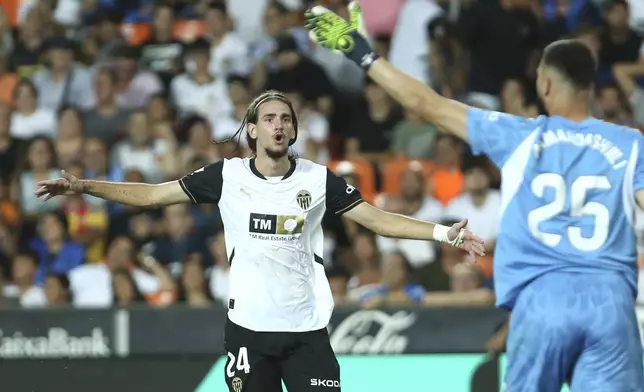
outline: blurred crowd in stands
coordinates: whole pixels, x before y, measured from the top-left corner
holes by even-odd
[[[25,0],[0,2],[0,60],[0,307],[105,307],[144,304],[161,307],[183,302],[190,306],[222,306],[227,302],[228,264],[217,205],[176,205],[157,210],[131,208],[88,196],[57,198],[44,202],[34,197],[37,181],[59,177],[61,168],[81,178],[157,183],[172,180],[219,159],[248,155],[243,139],[233,137],[253,96],[269,88],[286,92],[300,115],[300,131],[292,153],[326,165],[360,189],[367,200],[385,210],[446,224],[468,217],[471,229],[485,239],[492,255],[497,232],[500,174],[487,159],[470,155],[468,146],[404,110],[349,61],[311,43],[301,23],[308,2],[301,0],[158,1],[134,0]],[[598,56],[596,117],[639,129],[644,123],[644,90],[639,83],[644,74],[644,1],[633,0],[361,0],[376,51],[404,71],[447,96],[478,107],[533,117],[543,112],[533,89],[541,48],[556,39],[572,36],[586,41]],[[336,216],[325,217],[325,263],[337,305],[493,306],[492,257],[468,263],[461,251],[429,242],[382,238]],[[326,0],[327,6],[346,16],[344,0]]]

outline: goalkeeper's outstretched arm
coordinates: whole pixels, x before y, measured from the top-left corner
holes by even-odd
[[[362,67],[370,77],[408,110],[415,112],[426,120],[455,135],[462,139],[467,140],[467,130],[468,106],[441,96],[436,91],[399,71],[384,59],[378,58],[368,42],[360,7],[356,0],[349,4],[350,21],[346,21],[339,16],[322,6],[316,6],[306,12],[307,26],[311,31],[310,37],[322,46],[341,53]]]

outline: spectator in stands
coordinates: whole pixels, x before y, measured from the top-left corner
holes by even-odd
[[[327,141],[329,134],[329,123],[326,117],[304,102],[303,96],[296,89],[285,92],[291,102],[296,113],[298,113],[298,134],[296,142],[291,146],[292,150],[298,157],[308,159],[318,163],[324,164],[328,161],[329,157],[327,146]]]
[[[483,280],[481,272],[476,265],[466,262],[461,262],[454,265],[450,271],[450,292],[430,292],[424,299],[425,306],[454,307],[478,307],[476,306],[488,307],[493,305],[495,299],[492,290],[483,286]]]
[[[154,7],[154,11],[153,20],[151,26],[151,36],[141,44],[141,63],[148,69],[156,73],[160,77],[166,88],[170,86],[172,78],[177,75],[182,67],[180,63],[183,52],[183,43],[174,37],[174,11],[172,7],[169,3],[157,3]]]
[[[352,271],[352,275],[348,283],[348,294],[350,299],[356,301],[361,297],[363,293],[369,290],[380,283],[382,276],[380,265],[380,257],[373,234],[365,232],[361,232],[356,234],[353,240],[353,254],[354,258],[350,267]]]
[[[464,176],[465,192],[450,201],[443,216],[458,221],[468,218],[468,227],[479,235],[485,242],[486,251],[490,253],[494,250],[498,230],[501,201],[501,197],[499,191],[490,188],[491,180],[488,170],[488,159],[484,157],[470,157],[465,163],[463,171]]]
[[[10,71],[9,54],[0,54],[0,104],[4,104],[12,106],[14,102],[13,97],[13,92],[19,80],[16,74]],[[2,45],[0,41],[0,46]],[[0,51],[2,50],[0,47]]]
[[[65,274],[84,263],[85,259],[85,249],[80,245],[70,240],[67,236],[67,226],[63,218],[55,213],[45,213],[40,217],[37,227],[37,237],[32,239],[29,243],[29,248],[38,254],[38,269],[34,278],[34,282],[39,285],[43,284],[47,274],[52,273]]]
[[[180,172],[185,173],[191,172],[192,164],[196,159],[207,163],[218,161],[219,157],[217,146],[211,142],[212,134],[209,123],[204,118],[197,116],[193,116],[185,120],[184,126],[187,130],[187,143],[179,150]]]
[[[361,305],[368,308],[372,308],[389,305],[390,306],[398,306],[419,305],[423,303],[423,300],[427,292],[422,286],[414,283],[410,283],[409,279],[412,272],[410,264],[402,253],[396,252],[383,255],[383,282],[377,286],[366,291],[360,298]]]
[[[120,236],[113,239],[109,245],[106,256],[102,262],[85,264],[72,270],[69,274],[73,303],[75,307],[86,308],[99,308],[112,306],[116,295],[115,291],[119,291],[118,297],[132,299],[132,293],[128,291],[126,279],[131,276],[135,283],[134,290],[145,295],[153,295],[159,292],[161,285],[157,276],[148,273],[136,266],[137,255],[132,240],[125,236]],[[125,275],[126,271],[128,276],[121,276],[117,278],[118,275]],[[115,280],[119,280],[118,285]]]
[[[105,244],[109,221],[105,206],[104,204],[92,203],[85,199],[84,195],[72,195],[65,198],[63,207],[68,224],[68,234],[73,241],[85,247],[86,251],[86,260],[89,262],[97,262],[101,260],[105,251]],[[66,169],[69,173],[75,176],[82,176],[85,170],[82,164],[76,163]]]
[[[147,118],[146,112],[138,111],[131,114],[128,125],[128,137],[116,144],[112,150],[112,162],[126,171],[133,169],[141,171],[145,177],[145,181],[153,183],[161,183],[166,177],[163,165],[158,164],[162,161],[162,157],[170,158],[174,151],[169,150],[169,146],[162,140],[154,140]]]
[[[96,43],[98,52],[95,61],[100,66],[111,62],[114,58],[118,48],[126,44],[126,41],[121,33],[119,24],[121,23],[119,16],[113,12],[108,11],[96,16],[96,25],[98,28],[98,32],[96,36]]]
[[[39,92],[39,107],[56,111],[67,105],[86,108],[92,104],[92,98],[91,75],[87,69],[81,65],[74,63],[74,52],[73,43],[65,37],[54,37],[47,42],[45,55],[48,62],[47,67],[40,70],[33,75],[33,81]]]
[[[34,84],[26,78],[19,81],[14,90],[15,109],[11,118],[11,134],[13,137],[25,140],[35,136],[44,135],[52,138],[56,138],[56,118],[55,111],[51,109],[38,107],[39,92]]]
[[[226,307],[228,306],[229,294],[229,284],[230,262],[227,253],[224,234],[223,230],[219,230],[209,241],[209,249],[213,262],[213,266],[210,273],[210,284],[209,282],[210,291],[214,299],[222,305]]]
[[[110,165],[106,146],[104,142],[96,138],[89,138],[85,140],[83,150],[83,164],[85,168],[84,178],[107,181],[122,181],[124,177],[124,172],[118,166]],[[110,212],[118,209],[114,203],[108,203],[103,199],[97,198],[86,194],[86,200],[93,204],[100,205],[107,205]]]
[[[440,201],[443,205],[447,205],[451,199],[461,194],[463,187],[463,175],[460,168],[461,164],[463,149],[463,144],[460,140],[453,136],[448,134],[442,134],[438,136],[435,145],[435,150],[434,154],[436,166],[437,166],[432,175],[430,184],[433,189],[433,194],[436,199]]]
[[[384,90],[368,78],[364,94],[364,101],[357,109],[354,115],[352,123],[348,129],[351,133],[345,144],[345,152],[348,159],[363,159],[372,162],[383,162],[392,157],[391,151],[394,128],[402,119],[402,110]]]
[[[629,102],[633,111],[633,116],[636,123],[640,126],[644,126],[644,88],[639,86],[636,82],[638,78],[644,76],[644,62],[639,62],[637,63],[620,63],[615,65],[613,70],[616,81],[621,89],[622,92]]]
[[[44,290],[35,283],[35,279],[38,268],[38,255],[31,252],[22,252],[13,257],[12,270],[12,275],[13,285],[7,285],[4,289],[4,296],[11,299],[15,297],[22,308],[38,308],[46,306],[46,299]]]
[[[470,75],[469,90],[474,93],[486,94],[488,100],[498,108],[497,96],[500,92],[503,81],[509,77],[523,78],[536,76],[536,67],[538,63],[541,40],[540,22],[527,3],[522,0],[501,0],[497,2],[476,2],[471,9],[462,13],[462,18],[459,22],[464,44],[471,52]]]
[[[621,92],[617,86],[613,85],[604,85],[598,89],[597,96],[597,102],[599,111],[598,116],[605,121],[622,125],[633,126],[634,124],[627,109],[624,107]]]
[[[113,271],[112,280],[113,278],[112,289],[114,294],[113,305],[117,307],[126,307],[138,304],[145,304],[145,299],[141,292],[138,288],[133,276],[129,270],[125,268],[119,268]]]
[[[19,179],[20,204],[22,209],[23,217],[31,218],[42,212],[57,210],[62,204],[62,200],[57,200],[53,199],[46,202],[35,197],[36,185],[39,181],[58,178],[60,175],[60,171],[57,167],[57,159],[53,143],[50,139],[43,137],[37,137],[32,139],[27,149],[25,171],[21,172]]]
[[[12,52],[14,45],[14,37],[10,23],[7,15],[4,8],[0,7],[0,57],[4,58],[6,56]]]
[[[233,143],[224,143],[224,141],[232,137],[238,130],[242,123],[248,107],[252,100],[250,89],[250,82],[248,78],[237,76],[233,76],[228,79],[227,90],[233,106],[232,112],[225,116],[214,119],[212,133],[212,137],[215,142],[219,143],[219,155],[223,158],[230,158],[224,152],[233,146],[242,150],[247,149],[246,138],[242,136],[233,141]]]
[[[434,125],[424,122],[417,114],[405,109],[404,119],[396,124],[393,130],[393,136],[392,147],[398,157],[405,157],[413,159],[425,159],[432,158],[434,149],[434,145],[438,132],[437,128]]]
[[[26,14],[24,19],[19,23],[18,30],[18,38],[14,45],[11,56],[12,66],[21,77],[30,77],[40,66],[40,57],[43,51],[45,35],[42,18],[37,9],[33,8]]]
[[[126,223],[128,227],[122,228],[116,232],[126,233],[134,243],[136,248],[139,248],[147,244],[153,243],[153,241],[157,231],[155,217],[153,213],[149,211],[143,211],[137,210],[125,216],[129,218]],[[113,219],[115,223],[119,220]]]
[[[398,213],[418,219],[437,222],[442,218],[443,207],[436,199],[425,195],[425,180],[422,168],[418,162],[412,161],[400,178],[401,199],[397,200],[390,200],[386,209],[394,213]],[[419,280],[424,281],[424,275],[431,274],[432,267],[430,266],[435,260],[436,255],[433,242],[414,240],[400,240],[378,236],[377,241],[379,252],[388,253],[400,252],[415,270]]]
[[[231,75],[247,75],[250,71],[249,50],[247,42],[246,42],[231,31],[231,19],[228,13],[226,3],[221,0],[215,0],[210,3],[205,13],[206,34],[205,37],[211,44],[211,57],[210,70],[212,75],[216,77],[225,78]]]
[[[624,0],[609,0],[604,10],[605,31],[604,29],[600,36],[601,43],[600,62],[601,81],[607,82],[612,80],[612,65],[616,63],[629,62],[634,62],[638,60],[643,41],[643,38],[630,28],[629,23],[629,4]]]
[[[116,90],[117,76],[113,69],[108,67],[102,67],[97,72],[94,79],[95,106],[84,112],[83,121],[84,127],[83,131],[86,138],[97,138],[104,142],[106,145],[110,146],[119,138],[124,135],[128,120],[131,113],[128,108],[117,106],[116,97]]]
[[[12,135],[11,126],[12,118],[11,113],[11,109],[7,104],[0,103],[0,179],[8,180],[9,179],[13,180],[17,174],[17,170],[21,161],[21,153],[23,149],[23,144],[20,139],[17,138]]]
[[[58,112],[58,120],[57,131],[58,137],[56,141],[56,148],[59,166],[65,168],[73,163],[81,160],[82,156],[84,142],[82,118],[79,110],[73,107],[63,107]]]
[[[267,90],[292,91],[296,90],[301,93],[305,105],[312,105],[315,109],[328,116],[332,113],[333,107],[332,97],[334,90],[324,70],[317,64],[300,53],[295,39],[290,35],[283,35],[277,38],[277,47],[275,55],[276,65],[275,69],[268,69],[264,66],[256,66],[254,74],[251,78],[253,89],[258,90]]]
[[[192,260],[186,260],[183,264],[181,274],[181,291],[179,299],[187,305],[191,307],[207,307],[212,305],[213,299],[209,291],[208,284],[206,280],[205,270],[202,262],[198,259],[194,259]]]
[[[186,61],[189,66],[187,72],[177,76],[173,79],[170,88],[170,97],[177,108],[180,116],[185,117],[191,114],[198,114],[208,119],[211,124],[221,117],[230,115],[233,109],[229,95],[225,76],[220,74],[214,74],[210,67],[211,61],[211,46],[205,39],[198,39],[187,48]]]
[[[163,234],[154,241],[155,245],[154,257],[167,267],[175,276],[181,269],[181,264],[187,254],[193,227],[188,205],[180,204],[165,207],[163,211],[163,219],[164,229]]]
[[[139,69],[138,64],[139,54],[137,48],[126,45],[115,51],[115,60],[114,64],[116,73],[117,87],[116,102],[119,107],[130,109],[139,109],[144,107],[150,97],[163,91],[163,86],[162,82],[157,75],[144,69]]]
[[[159,128],[164,127],[172,127],[174,123],[174,112],[164,94],[158,94],[151,97],[148,101],[146,107],[146,113],[148,117],[148,121],[153,130],[155,130],[155,137],[162,137],[156,135],[159,133],[164,133],[158,131]]]
[[[353,302],[349,299],[348,292],[348,284],[350,276],[343,268],[339,267],[335,267],[327,271],[327,277],[331,291],[333,296],[334,302],[336,306],[350,305]]]
[[[521,79],[514,78],[510,78],[505,80],[502,86],[500,96],[500,107],[503,112],[519,116],[526,116],[527,112],[527,100],[525,87]]]
[[[16,230],[16,234],[19,228],[20,222],[20,211],[19,207],[11,198],[11,181],[9,177],[6,178],[0,177],[0,224],[11,230]]]
[[[47,307],[57,307],[68,306],[70,303],[70,282],[66,275],[60,274],[48,274],[45,280],[45,288],[44,290],[46,299]]]

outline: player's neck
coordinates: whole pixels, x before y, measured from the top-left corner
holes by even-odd
[[[547,108],[550,116],[559,116],[573,122],[582,122],[592,116],[592,112],[588,103],[589,101],[588,96],[583,96],[561,95],[558,99],[551,101]]]
[[[291,166],[291,162],[288,156],[283,157],[275,159],[265,156],[260,155],[254,158],[257,171],[266,177],[277,177],[284,176],[290,170]]]

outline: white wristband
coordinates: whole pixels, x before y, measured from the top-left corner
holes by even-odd
[[[448,237],[448,232],[450,229],[450,227],[438,224],[435,224],[433,231],[433,236],[434,240],[440,242],[449,243],[451,242]]]

